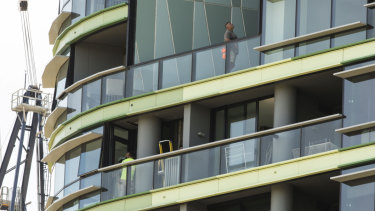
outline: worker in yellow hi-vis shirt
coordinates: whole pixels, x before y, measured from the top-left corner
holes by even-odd
[[[130,185],[130,187],[128,187],[128,191],[132,192],[132,183],[134,183],[135,165],[131,166],[131,175],[130,182],[127,184],[127,166],[126,166],[122,169],[121,178],[121,182],[128,185]],[[124,163],[135,160],[134,159],[133,156],[131,152],[127,152],[125,155],[125,159],[121,162]],[[124,192],[126,191],[124,190],[123,190]],[[126,188],[126,185],[125,186]]]

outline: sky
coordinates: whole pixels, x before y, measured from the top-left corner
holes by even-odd
[[[17,114],[11,110],[11,94],[24,86],[25,68],[26,70],[23,42],[20,13],[18,10],[18,0],[5,0],[0,3],[0,85],[0,136],[2,149],[1,153],[1,157],[4,155],[8,140]],[[28,10],[29,14],[31,33],[33,45],[38,84],[41,84],[41,77],[46,65],[52,58],[52,49],[53,45],[49,45],[48,38],[48,34],[51,24],[58,14],[58,0],[28,0],[29,4]],[[27,206],[28,210],[37,210],[36,190],[37,186],[36,171],[34,159],[33,162],[28,192],[27,202],[33,202]],[[2,185],[12,186],[13,182],[12,175],[7,175]],[[9,166],[15,165],[15,154],[10,162]],[[49,89],[44,91],[51,92],[54,90]]]

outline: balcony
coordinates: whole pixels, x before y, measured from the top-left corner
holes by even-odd
[[[56,194],[56,199],[61,198],[64,192],[64,197],[77,191],[81,188],[91,185],[101,187],[101,191],[96,193],[95,198],[101,201],[105,201],[128,195],[145,192],[150,190],[167,187],[220,175],[244,170],[306,156],[329,151],[341,148],[341,135],[335,132],[335,129],[342,127],[342,115],[338,114],[320,118],[254,133],[247,135],[201,145],[167,153],[148,157],[125,163],[118,164],[95,170],[81,176],[78,180],[74,181]]]

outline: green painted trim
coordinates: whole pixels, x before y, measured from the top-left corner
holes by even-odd
[[[303,55],[291,58],[292,60],[296,60],[312,56],[328,52],[345,48],[361,44],[373,41],[375,40],[375,38],[369,38],[371,39],[364,40],[357,42],[349,44],[336,47],[319,51],[308,54]],[[345,61],[341,63],[345,63]]]
[[[344,169],[353,167],[362,165],[375,162],[375,158],[370,158],[372,159],[367,159],[355,162],[345,164],[337,166],[341,169]]]
[[[149,194],[150,194],[150,191],[145,191],[147,192],[143,192],[135,194],[124,196],[112,199],[105,201],[99,202],[86,207],[82,208],[77,211],[80,211],[87,210],[95,207],[98,206],[113,202],[121,200],[135,197],[144,195]]]
[[[358,148],[370,145],[374,145],[375,143],[375,142],[368,142],[370,143],[366,143],[358,145],[347,147],[339,149],[337,150],[341,151],[345,151]]]
[[[372,55],[361,57],[355,59],[347,60],[340,63],[344,65],[346,65],[344,66],[359,62],[365,61],[370,59],[374,59],[375,58],[375,54],[372,54]]]
[[[84,17],[75,23],[67,27],[56,39],[55,43],[53,47],[53,55],[57,54],[58,47],[60,46],[60,40],[71,30],[75,28],[85,21],[90,19],[94,17],[112,10],[125,6],[127,6],[127,3],[120,3],[122,4],[115,5],[96,12],[85,17]],[[119,20],[114,21],[104,25],[98,26],[98,27],[83,34],[74,38],[66,43],[65,45],[60,48],[58,53],[62,52],[63,51],[67,48],[67,45],[69,45],[86,36],[109,26],[117,24],[126,20],[128,19],[125,15],[124,17]]]

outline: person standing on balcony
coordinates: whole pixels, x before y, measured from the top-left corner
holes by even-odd
[[[238,47],[237,43],[231,43],[227,45],[227,49],[223,48],[222,51],[222,58],[225,59],[226,59],[226,54],[228,51],[229,55],[229,58],[227,68],[228,68],[228,72],[232,72],[231,71],[235,65],[236,56],[238,55]],[[226,30],[224,34],[224,42],[228,42],[234,40],[235,40],[238,38],[236,34],[233,32],[234,28],[234,25],[230,22],[226,22],[225,26]]]
[[[127,177],[127,166],[124,166],[121,173],[120,187],[120,196],[121,196],[125,195],[126,191]],[[124,163],[129,162],[134,160],[133,154],[131,152],[127,152],[125,155],[125,159],[121,162]],[[129,182],[130,186],[129,188],[133,188],[132,187],[131,183],[135,182],[134,181],[135,166],[131,166],[131,179],[130,184]]]

